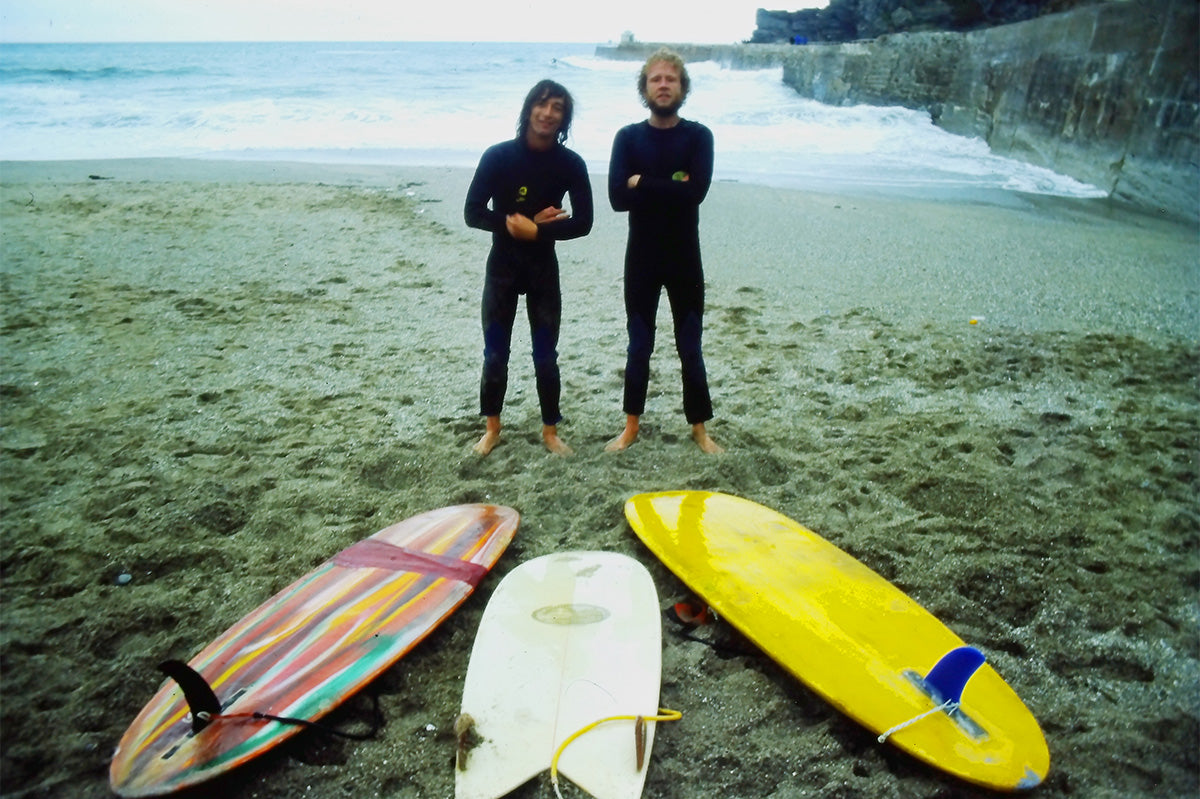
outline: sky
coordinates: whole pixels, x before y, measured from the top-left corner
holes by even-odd
[[[672,0],[565,0],[533,2],[522,0],[281,0],[0,0],[0,42],[212,41],[442,41],[617,42],[626,31],[642,41],[730,43],[749,39],[755,28],[756,11],[760,6],[781,7],[770,0],[719,0],[705,4]],[[827,0],[793,0],[782,7],[790,10],[827,5]]]

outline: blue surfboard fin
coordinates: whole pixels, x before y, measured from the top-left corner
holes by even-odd
[[[988,736],[986,730],[960,708],[962,694],[967,683],[985,661],[985,656],[978,650],[969,646],[963,646],[952,650],[942,657],[924,677],[911,669],[903,671],[903,675],[916,688],[928,697],[937,707],[893,727],[879,736],[881,743],[893,734],[929,715],[943,710],[965,735],[976,740],[985,740]]]
[[[960,703],[963,691],[968,681],[986,660],[984,654],[973,647],[963,646],[952,650],[942,657],[924,678],[925,684],[935,690],[940,696],[942,701],[949,701],[955,704]]]

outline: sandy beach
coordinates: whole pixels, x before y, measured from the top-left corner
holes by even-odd
[[[0,164],[0,480],[0,793],[5,797],[108,797],[107,766],[119,736],[160,684],[157,662],[190,656],[247,612],[340,549],[390,523],[441,505],[487,501],[517,508],[523,524],[498,566],[454,617],[330,720],[361,728],[376,697],[385,721],[374,741],[352,742],[308,733],[215,784],[181,796],[438,798],[453,796],[453,725],[475,629],[495,582],[521,561],[558,550],[595,549],[628,553],[649,567],[665,609],[688,592],[629,531],[621,506],[635,492],[686,488],[729,492],[769,506],[809,526],[893,581],[986,655],[1041,722],[1053,759],[1041,799],[1195,796],[1200,789],[1200,243],[1196,229],[1091,202],[1038,197],[836,195],[718,182],[701,210],[708,291],[705,350],[717,417],[708,428],[727,453],[706,457],[688,439],[667,312],[663,312],[642,439],[623,454],[603,451],[620,427],[625,338],[620,282],[626,220],[608,208],[601,179],[593,178],[599,216],[589,238],[558,245],[564,290],[562,435],[576,454],[557,458],[542,448],[527,328],[518,316],[503,442],[488,458],[478,458],[479,301],[488,236],[461,221],[469,170],[151,159]],[[665,626],[662,702],[684,718],[657,731],[645,797],[937,799],[990,796],[882,745],[725,627],[704,630],[723,650],[685,639]],[[523,799],[553,796],[545,775],[511,795]]]

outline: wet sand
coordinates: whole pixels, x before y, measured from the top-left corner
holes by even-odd
[[[571,548],[630,553],[650,568],[665,608],[688,592],[628,530],[621,505],[640,490],[722,490],[771,506],[816,530],[904,589],[988,657],[1042,722],[1053,760],[1039,797],[1179,797],[1200,791],[1199,461],[1200,435],[1200,246],[1195,229],[1084,200],[836,195],[717,183],[701,211],[708,289],[705,349],[717,416],[708,428],[727,453],[705,457],[687,437],[665,303],[642,439],[623,454],[602,451],[619,429],[624,346],[621,270],[625,219],[609,211],[597,180],[598,219],[592,236],[558,246],[563,275],[563,436],[576,454],[562,459],[542,450],[527,333],[518,317],[503,443],[483,460],[470,451],[478,436],[479,300],[488,236],[461,223],[465,170],[162,160],[0,164],[0,398],[0,738],[0,791],[6,797],[108,797],[107,764],[119,736],[161,682],[154,665],[168,657],[186,659],[248,611],[338,550],[392,522],[447,503],[492,502],[516,507],[524,519],[515,541],[473,598],[414,651],[331,719],[361,728],[376,697],[386,722],[374,740],[356,743],[308,733],[192,797],[452,797],[453,723],[474,631],[496,580],[524,559]],[[724,627],[705,630],[723,649],[688,640],[665,626],[662,704],[685,715],[657,732],[646,797],[989,797],[882,745]],[[522,799],[553,795],[543,777],[512,794]]]

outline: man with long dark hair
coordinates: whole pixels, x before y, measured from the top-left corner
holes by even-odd
[[[650,113],[648,120],[623,127],[615,136],[609,170],[608,193],[614,211],[630,213],[624,276],[628,339],[624,395],[625,429],[606,446],[609,451],[623,450],[636,440],[645,406],[659,297],[665,287],[672,312],[676,347],[681,362],[684,414],[692,429],[692,437],[704,452],[715,453],[723,451],[709,435],[704,424],[714,416],[701,347],[704,285],[699,238],[699,206],[707,194],[712,179],[714,144],[709,128],[678,115],[691,87],[683,60],[665,47],[649,56],[637,81],[639,92]]]
[[[571,452],[559,436],[561,380],[556,356],[561,318],[561,291],[555,241],[587,236],[593,224],[593,204],[590,183],[583,159],[565,146],[573,114],[573,101],[569,92],[557,82],[542,80],[527,95],[519,117],[516,138],[492,146],[484,152],[467,193],[464,214],[467,225],[492,232],[492,245],[487,261],[482,306],[484,357],[480,393],[481,414],[487,419],[485,433],[473,449],[485,456],[500,442],[500,416],[506,391],[512,331],[519,295],[524,294],[531,333],[535,374],[546,448],[559,455]],[[563,211],[563,197],[569,196],[571,212]]]

